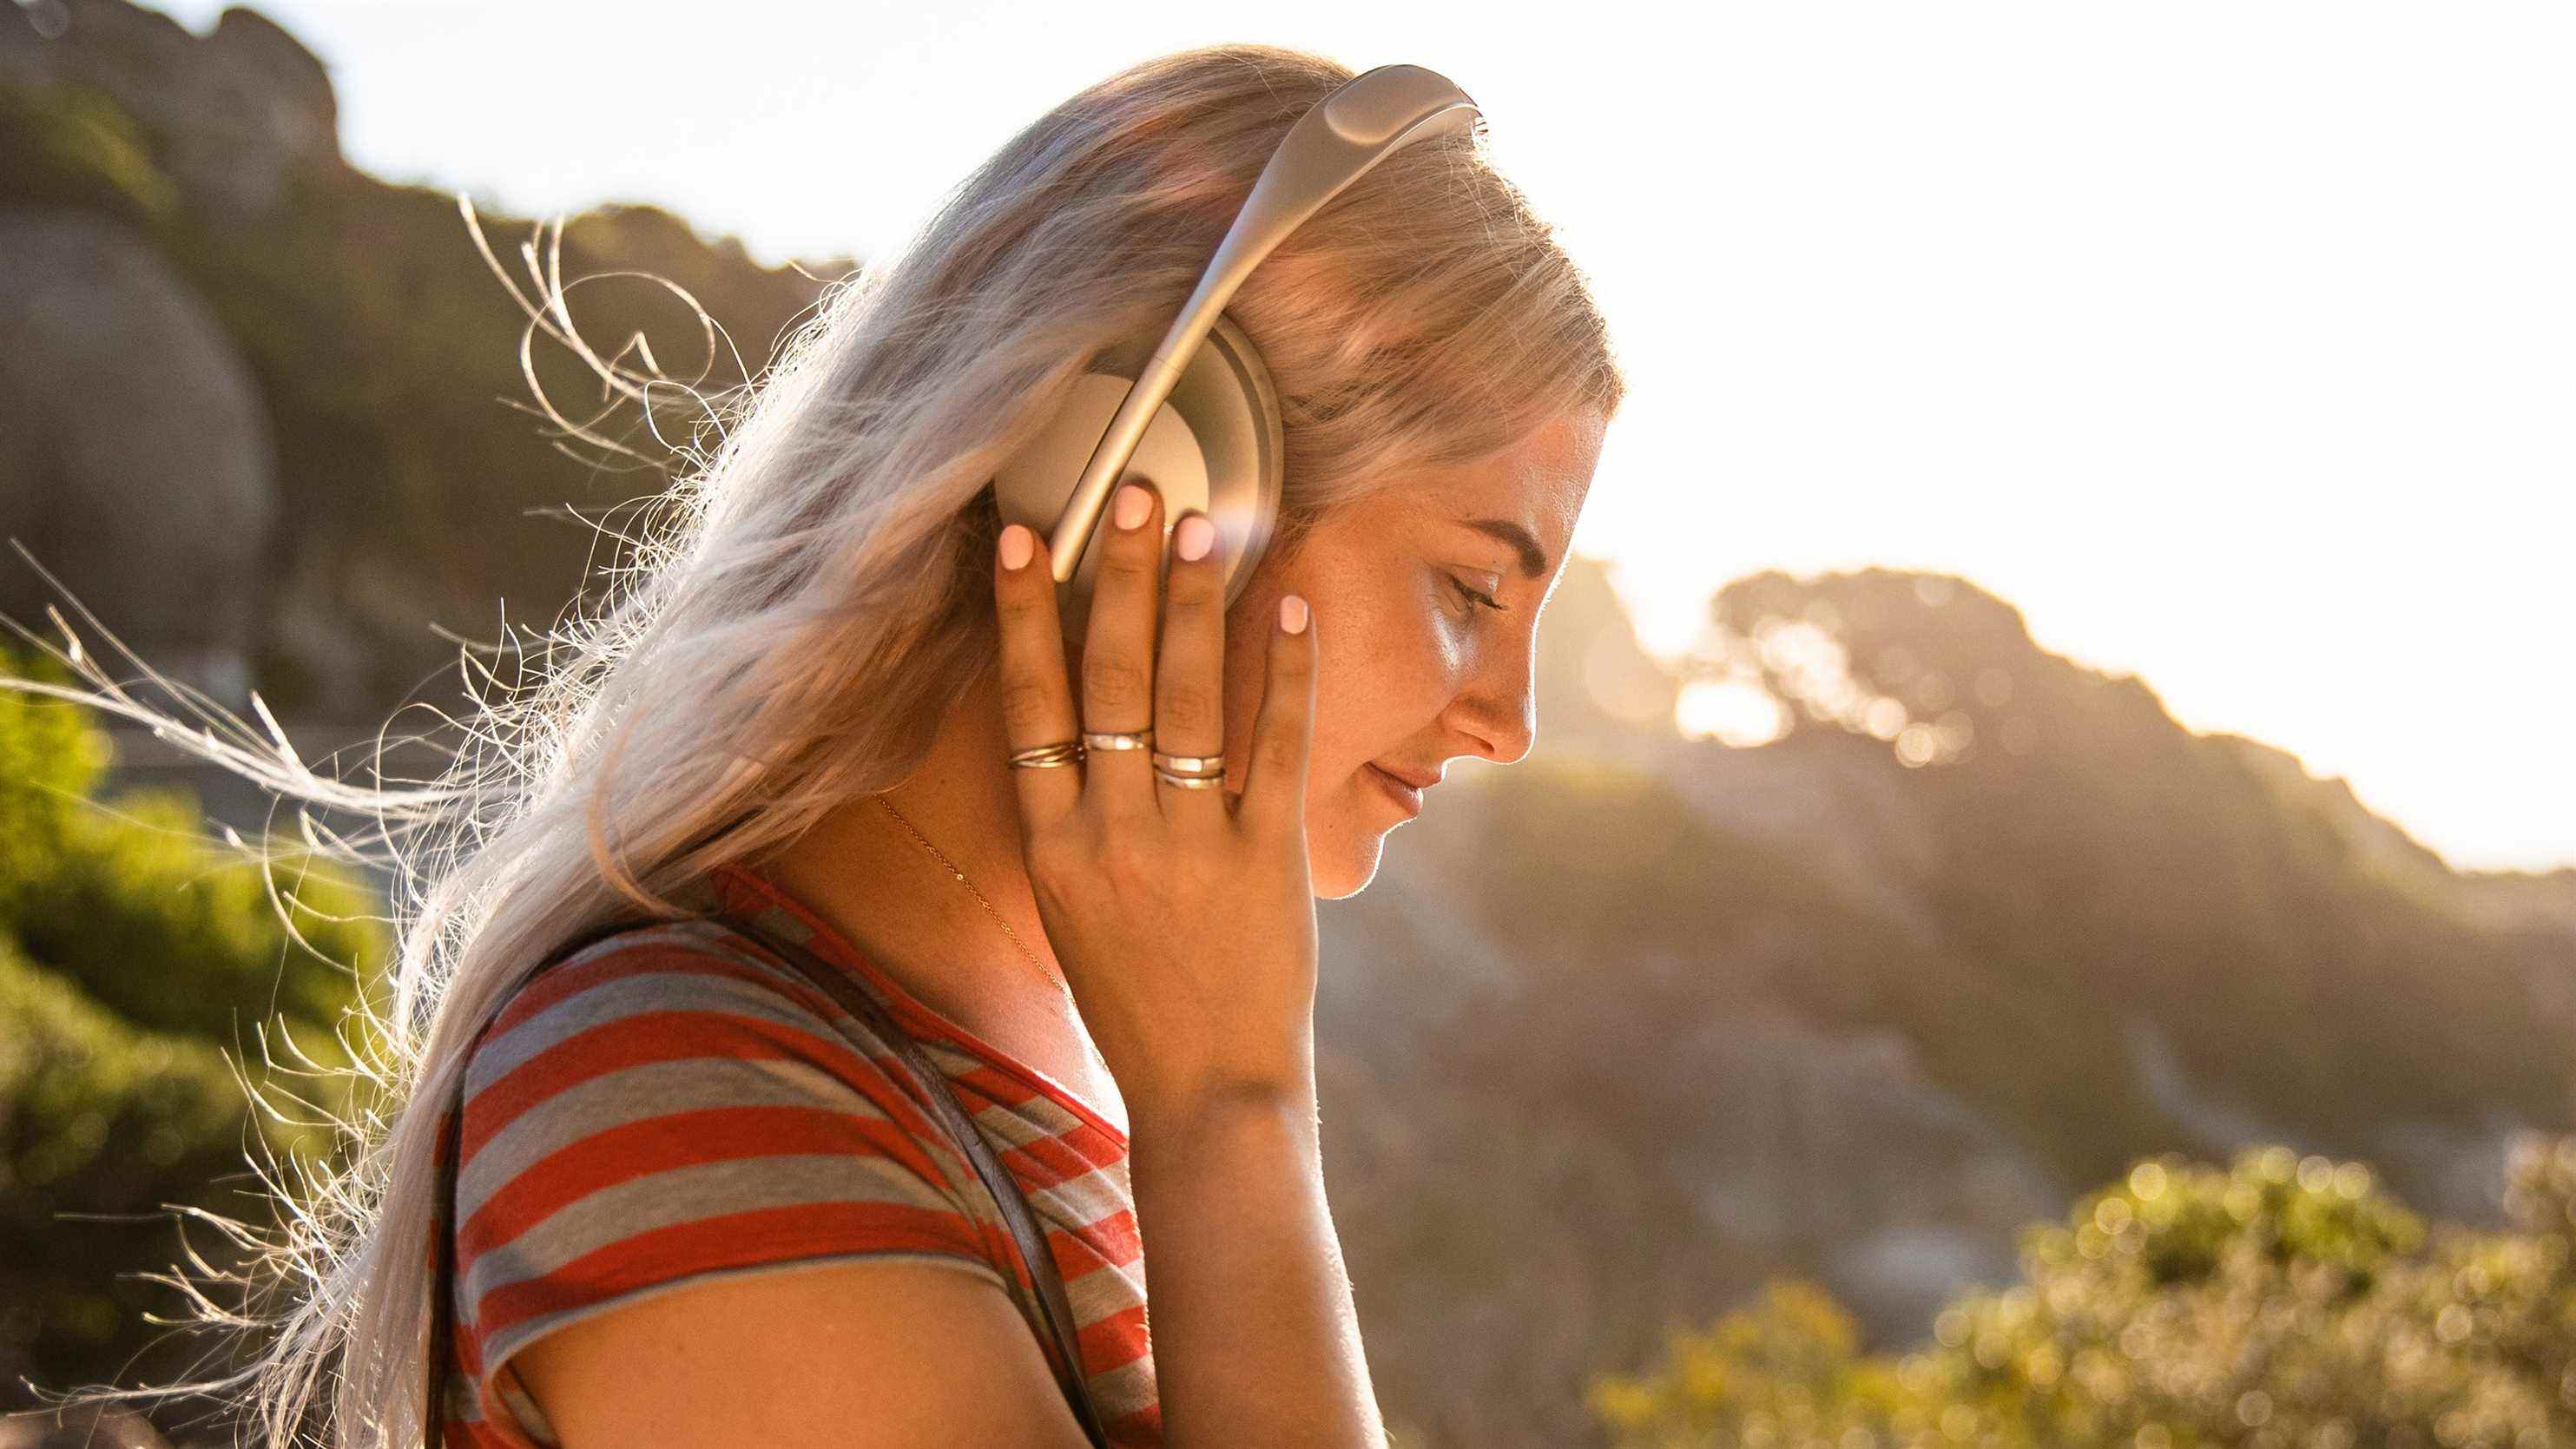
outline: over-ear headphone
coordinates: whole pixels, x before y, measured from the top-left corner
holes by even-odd
[[[1187,509],[1203,510],[1215,525],[1229,605],[1239,596],[1273,536],[1281,497],[1283,433],[1277,394],[1258,348],[1221,310],[1257,264],[1304,221],[1386,156],[1416,140],[1463,130],[1480,114],[1472,100],[1449,80],[1423,67],[1398,64],[1371,69],[1345,83],[1296,122],[1266,165],[1179,316],[1148,355],[1139,341],[1104,354],[1034,441],[995,474],[994,490],[1001,521],[1030,526],[1046,544],[1067,632],[1083,627],[1098,563],[1088,546],[1116,484],[1138,474],[1160,492],[1166,528]]]

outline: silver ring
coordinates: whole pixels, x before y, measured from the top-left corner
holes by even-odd
[[[1057,767],[1077,763],[1084,757],[1084,747],[1080,742],[1067,740],[1013,752],[1009,757],[1011,766],[1025,768]]]
[[[1084,732],[1083,740],[1087,748],[1108,751],[1124,751],[1150,749],[1152,741],[1151,727],[1143,730],[1127,732]]]
[[[1224,782],[1224,758],[1222,753],[1198,756],[1169,754],[1156,749],[1151,756],[1154,772],[1162,780],[1178,788],[1189,789],[1220,788]]]

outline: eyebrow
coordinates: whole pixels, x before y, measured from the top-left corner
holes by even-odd
[[[1490,518],[1460,519],[1465,526],[1481,530],[1517,550],[1521,572],[1533,579],[1545,576],[1549,567],[1548,556],[1528,529],[1515,522]]]

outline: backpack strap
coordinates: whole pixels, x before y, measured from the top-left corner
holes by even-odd
[[[966,1114],[949,1081],[867,985],[798,944],[781,939],[738,918],[719,915],[716,921],[761,945],[830,996],[895,1049],[898,1065],[967,1157],[1010,1230],[1029,1277],[1037,1288],[1037,1314],[1022,1309],[1034,1332],[1058,1347],[1057,1380],[1075,1417],[1095,1449],[1107,1449],[1107,1437],[1090,1394],[1070,1303],[1041,1228],[1019,1187]],[[431,1300],[423,1427],[426,1449],[441,1449],[449,1369],[454,1354],[455,1252],[454,1202],[461,1156],[462,1074],[442,1120],[438,1148],[438,1181],[432,1211],[434,1294]],[[531,969],[519,984],[566,957],[623,930],[660,922],[627,921],[600,928]],[[477,1029],[460,1060],[470,1059],[499,1014]]]

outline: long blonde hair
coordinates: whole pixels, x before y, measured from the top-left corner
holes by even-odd
[[[418,1442],[436,1125],[457,1083],[461,1044],[524,967],[586,930],[620,917],[686,915],[665,892],[794,839],[837,803],[899,783],[996,653],[987,564],[996,526],[988,480],[1041,427],[1095,357],[1174,316],[1286,128],[1354,73],[1320,54],[1237,43],[1192,49],[1137,63],[1057,105],[1019,132],[953,190],[897,256],[834,285],[762,379],[708,405],[710,447],[689,451],[611,595],[548,640],[541,667],[477,707],[469,750],[430,788],[371,791],[214,743],[175,719],[169,736],[277,792],[395,820],[417,847],[399,867],[390,999],[368,1036],[385,1044],[369,1068],[401,1109],[349,1127],[343,1166],[304,1187],[262,1271],[284,1295],[255,1360],[233,1378],[269,1442],[286,1443],[315,1416],[349,1449]],[[1616,411],[1625,387],[1585,280],[1519,191],[1489,165],[1481,129],[1400,150],[1307,222],[1255,271],[1228,307],[1272,368],[1285,419],[1285,493],[1276,549],[1292,553],[1318,516],[1413,470],[1489,458],[1561,414]]]

